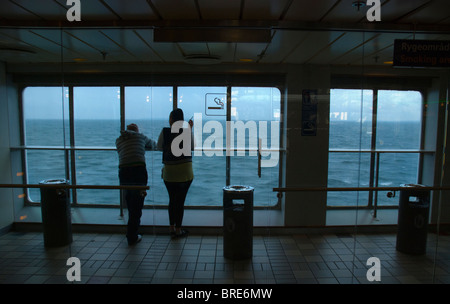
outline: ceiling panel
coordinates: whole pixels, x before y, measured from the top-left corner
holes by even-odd
[[[304,40],[298,45],[294,51],[290,53],[288,57],[285,58],[285,62],[303,64],[308,63],[323,52],[327,52],[330,46],[338,40],[345,36],[345,33],[341,32],[314,32],[308,34]],[[325,61],[321,64],[327,64]]]
[[[354,65],[360,65],[363,63],[367,65],[385,64],[389,62],[393,61],[394,43],[395,39],[411,39],[413,35],[407,34],[400,34],[385,33],[378,35],[372,40],[368,43],[364,45],[364,50],[358,54],[354,56],[346,56],[341,59],[342,63]]]
[[[199,19],[199,15],[196,8],[194,0],[173,0],[169,1],[165,0],[151,0],[157,10],[164,20],[170,20],[187,20],[185,19],[197,20]]]
[[[158,58],[155,62],[171,63],[174,62],[183,62],[184,58],[181,53],[179,47],[176,43],[162,42],[157,43],[153,42],[153,30],[149,29],[135,29],[135,33],[143,38]]]
[[[242,19],[247,20],[278,20],[282,15],[286,6],[291,0],[281,0],[277,1],[267,0],[245,0],[244,4],[243,13]]]
[[[117,16],[98,0],[91,0],[87,1],[83,0],[80,0],[81,6],[81,21],[90,21],[113,20],[118,20],[121,18]],[[71,7],[66,5],[66,0],[54,0],[61,4],[64,7],[70,8]],[[66,19],[66,15],[65,13],[62,17],[62,21]]]
[[[7,43],[11,43],[12,46],[20,49],[31,50],[33,53],[21,52],[17,52],[17,58],[9,58],[9,62],[61,62],[61,55],[64,61],[70,61],[74,58],[78,58],[89,55],[89,52],[83,52],[84,50],[80,48],[74,48],[61,42],[61,31],[57,30],[50,30],[40,29],[0,29],[0,46],[4,46]]]
[[[406,16],[399,21],[402,23],[431,23],[435,22],[439,23],[444,22],[450,23],[450,1],[446,0],[433,0],[425,3],[430,3],[412,14]],[[390,13],[390,6],[395,5],[392,3],[387,3],[391,5],[386,5],[386,9],[385,12],[388,17]],[[419,8],[419,5],[415,6]],[[395,19],[395,16],[391,17]]]
[[[376,64],[382,55],[379,53],[387,47],[384,43],[380,43],[383,39],[384,34],[376,33],[368,33],[364,34],[358,33],[347,33],[344,37],[331,47],[330,58],[330,62],[334,64],[348,65],[353,64],[357,65],[364,64]],[[392,46],[394,41],[389,41]]]
[[[265,53],[264,58],[261,59],[261,62],[266,63],[283,63],[296,48],[309,36],[314,34],[311,32],[299,31],[281,30],[277,30],[274,34],[271,44],[268,47]]]
[[[331,22],[335,23],[338,22],[353,23],[358,22],[362,20],[366,21],[367,7],[358,10],[353,4],[356,0],[340,0],[336,4],[323,19],[322,21],[327,22]],[[367,1],[362,1],[365,2]]]
[[[146,0],[134,0],[130,1],[116,0],[104,0],[105,3],[118,15],[123,19],[130,20],[157,20],[158,17],[147,2]]]
[[[165,42],[153,42],[153,31],[149,30],[137,29],[136,32],[143,37],[148,37],[148,41],[152,41],[149,44],[157,56],[158,58],[158,62],[168,63],[177,62],[183,62],[184,58],[179,46],[175,43]]]
[[[24,9],[17,5],[9,1],[5,0],[1,2],[0,16],[6,19],[23,20],[25,19],[30,20],[38,20],[42,18],[32,13],[31,11]]]
[[[198,2],[202,19],[224,19],[237,20],[240,18],[240,14],[241,0],[214,1],[208,0],[198,0]]]
[[[60,48],[61,46],[60,39],[61,41],[59,31],[46,31],[38,29],[2,29],[2,34],[11,38],[15,38],[17,42],[22,43],[37,49],[45,50],[53,54],[60,54]]]
[[[158,43],[153,46],[155,50],[163,62],[167,63],[184,62],[184,58],[178,47],[173,43]]]
[[[32,0],[15,0],[11,1],[5,0],[1,0],[6,3],[4,4],[8,7],[14,6],[20,10],[7,11],[0,13],[1,14],[5,13],[9,15],[13,15],[17,12],[19,15],[27,16],[31,15],[38,19],[42,18],[46,20],[60,20],[61,18],[65,18],[67,11],[67,6],[60,5],[56,2],[52,0],[44,0],[40,1]]]
[[[160,61],[159,57],[155,53],[155,52],[151,47],[149,43],[144,36],[142,36],[132,29],[122,30],[118,29],[108,30],[103,29],[99,32],[119,48],[114,47],[112,51],[114,55],[116,51],[117,53],[125,55],[120,57],[119,61],[147,62],[155,62]],[[109,52],[108,50],[105,51]]]
[[[259,54],[261,54],[268,44],[264,43],[238,43],[236,46],[236,51],[234,57],[235,62],[246,61],[251,60],[255,63],[259,58]]]
[[[50,62],[55,61],[59,58],[58,54],[60,54],[60,48],[58,48],[58,52],[52,52],[49,45],[41,43],[39,48],[35,40],[37,36],[29,34],[28,30],[10,29],[0,29],[0,60],[13,63],[28,62]],[[18,49],[26,51],[14,51]]]
[[[284,20],[306,21],[310,21],[315,22],[320,21],[323,16],[333,7],[335,3],[339,2],[341,0],[330,0],[312,1],[294,0],[285,16]]]
[[[22,38],[24,29],[12,28],[0,28],[0,45],[6,44],[11,45],[18,45],[18,46],[22,45],[26,45],[28,46],[29,45],[25,43]]]
[[[309,59],[308,63],[313,64],[323,64],[342,63],[346,64],[348,61],[344,58],[349,58],[361,57],[363,53],[365,48],[368,44],[372,43],[374,38],[379,36],[381,34],[373,33],[364,33],[347,32],[340,36],[332,43],[328,46],[318,52],[314,57]]]
[[[223,43],[208,43],[208,47],[210,51],[212,56],[218,56],[222,62],[234,62],[235,56],[236,43],[225,43],[221,42]]]
[[[85,44],[81,49],[88,51],[92,54],[90,57],[95,58],[100,62],[114,62],[139,61],[136,56],[123,45],[118,45],[118,43],[115,39],[119,40],[117,36],[122,36],[122,41],[124,40],[123,36],[127,33],[117,29],[94,29],[90,30],[82,29],[74,29],[67,32],[67,38],[72,42],[66,44],[73,44],[79,47],[80,43]]]
[[[186,56],[199,55],[209,55],[209,51],[207,43],[178,43],[178,44],[181,49],[181,53]]]
[[[0,60],[8,62],[61,62],[61,46],[64,61],[108,62],[184,63],[186,57],[192,55],[206,55],[217,56],[224,62],[319,64],[359,65],[363,62],[367,64],[379,64],[392,58],[394,40],[399,38],[418,39],[450,39],[445,27],[440,34],[416,34],[412,33],[398,34],[386,32],[357,32],[365,24],[377,28],[378,23],[369,24],[365,19],[367,7],[359,11],[351,4],[356,0],[326,0],[316,1],[294,0],[135,0],[82,0],[81,21],[108,21],[109,26],[99,26],[92,28],[77,27],[77,22],[61,29],[59,23],[46,21],[66,20],[67,5],[65,0],[0,0],[0,20],[4,26],[0,30]],[[240,43],[236,37],[227,42],[206,42],[205,37],[194,43],[154,42],[154,27],[143,28],[130,26],[137,21],[146,21],[158,27],[162,24],[187,24],[183,29],[201,28],[206,23],[216,39],[219,30],[236,29],[259,29],[264,20],[275,26],[271,29],[265,28],[273,38],[266,43]],[[450,25],[450,0],[384,0],[381,10],[382,24],[399,29],[397,22],[415,27],[425,24]],[[355,24],[355,32],[339,30],[339,24]],[[328,31],[315,31],[319,22],[325,26],[335,26]],[[14,21],[25,25],[19,29],[10,27],[8,23]],[[26,21],[45,26],[26,28]],[[127,26],[118,28],[116,20]],[[305,31],[309,24],[311,31]],[[23,49],[22,53],[16,49]]]
[[[387,1],[385,5],[382,6],[381,11],[381,17],[383,22],[398,22],[402,23],[406,21],[400,18],[410,13],[424,5],[432,2],[429,0],[409,0],[407,1]]]

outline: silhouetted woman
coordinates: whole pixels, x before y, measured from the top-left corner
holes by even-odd
[[[172,238],[183,237],[187,235],[188,231],[182,228],[182,224],[184,212],[184,203],[190,186],[194,178],[192,164],[192,151],[194,147],[192,132],[193,122],[191,119],[189,122],[189,127],[183,128],[184,120],[184,115],[182,109],[175,109],[170,114],[169,118],[170,128],[163,128],[160,134],[157,145],[158,149],[163,151],[163,155],[162,160],[164,165],[162,173],[162,176],[169,195],[169,204],[168,208],[170,227],[170,233]]]

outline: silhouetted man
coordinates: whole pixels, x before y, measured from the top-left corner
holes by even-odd
[[[130,124],[125,131],[121,131],[121,135],[116,140],[116,145],[119,157],[119,177],[120,185],[132,185],[147,186],[148,178],[145,159],[145,150],[156,150],[156,142],[150,139],[141,133],[139,133],[139,127],[135,124]],[[138,232],[146,191],[134,190],[124,190],[128,213],[127,238],[129,246],[135,244],[141,241],[142,237]]]

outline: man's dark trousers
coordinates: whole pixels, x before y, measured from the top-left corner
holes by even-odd
[[[123,190],[125,199],[127,205],[128,213],[127,238],[129,243],[132,243],[136,241],[138,234],[144,201],[146,193],[145,191],[137,190]],[[147,170],[145,165],[141,165],[139,166],[127,166],[119,168],[119,177],[120,185],[131,185],[146,186],[148,181],[148,177]]]

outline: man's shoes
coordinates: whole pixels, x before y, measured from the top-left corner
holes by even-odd
[[[138,243],[142,240],[142,235],[138,234],[136,239],[133,241],[128,240],[128,245],[130,246],[134,245]]]

